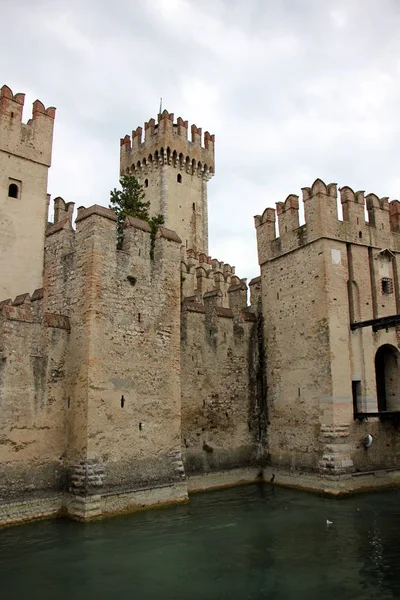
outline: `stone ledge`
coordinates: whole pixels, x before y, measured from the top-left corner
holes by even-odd
[[[332,475],[326,475],[304,471],[302,472],[291,472],[278,468],[268,467],[263,469],[263,478],[266,483],[271,483],[275,485],[300,489],[307,491],[324,494],[329,496],[338,497],[365,491],[370,491],[385,488],[400,487],[400,469],[384,470],[378,470],[371,472],[365,472],[351,473]]]
[[[260,475],[261,469],[254,467],[248,467],[215,472],[206,473],[197,475],[192,475],[187,477],[188,493],[193,493],[227,487],[231,487],[253,483],[260,482]]]
[[[157,232],[156,238],[163,238],[176,242],[180,244],[183,242],[176,232],[167,228],[163,227],[160,226]]]
[[[78,207],[78,215],[75,221],[77,223],[93,215],[97,215],[111,220],[116,222],[117,218],[116,213],[111,209],[106,208],[106,207],[95,204],[87,208],[85,207]]]
[[[147,233],[151,233],[151,229],[148,223],[145,221],[136,217],[128,216],[125,218],[124,225],[124,229],[132,228],[137,229],[138,229]]]

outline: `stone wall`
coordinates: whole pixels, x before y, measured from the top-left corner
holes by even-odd
[[[17,512],[25,518],[29,518],[29,511],[42,502],[40,513],[45,512],[45,498],[50,494],[63,491],[65,484],[65,470],[64,461],[67,442],[66,417],[68,408],[66,389],[66,351],[69,338],[69,321],[65,316],[43,313],[42,290],[37,290],[31,299],[27,293],[15,299],[14,303],[9,302],[0,304],[0,505],[9,504],[15,506],[10,511],[9,520],[17,520]]]
[[[265,452],[265,423],[260,421],[260,406],[263,402],[264,389],[258,387],[258,366],[259,362],[258,323],[256,310],[247,306],[247,281],[236,276],[234,267],[207,256],[183,249],[181,267],[182,305],[181,328],[182,408],[182,443],[184,464],[188,475],[198,474],[260,464]]]
[[[71,338],[68,350],[68,375],[70,403],[67,418],[69,432],[67,458],[71,477],[70,488],[73,493],[80,494],[120,491],[179,482],[184,475],[180,457],[180,352],[179,348],[180,288],[179,268],[180,256],[180,240],[174,232],[161,228],[155,240],[154,261],[150,257],[151,236],[147,223],[131,218],[126,224],[123,249],[116,251],[115,213],[97,206],[86,209],[79,209],[75,233],[67,221],[55,225],[47,233],[45,305],[69,315],[71,323]]]
[[[375,358],[378,348],[387,347],[393,349],[393,370],[400,374],[399,338],[394,325],[374,331],[371,325],[351,329],[352,324],[398,315],[400,311],[399,269],[400,251],[400,237],[398,227],[399,202],[380,199],[370,193],[366,198],[369,220],[365,221],[365,192],[354,192],[348,187],[340,189],[340,199],[343,206],[343,222],[337,218],[337,193],[335,184],[326,185],[318,179],[312,187],[303,189],[305,224],[299,227],[298,196],[290,195],[285,202],[277,204],[279,238],[275,230],[275,211],[269,207],[256,221],[261,278],[267,361],[269,432],[269,448],[272,463],[295,469],[305,468],[316,469],[327,475],[400,465],[396,420],[382,424],[377,416],[368,417],[368,425],[354,420],[358,413],[378,412]],[[389,387],[388,410],[396,410],[400,407],[399,394],[392,382]],[[362,441],[368,431],[375,437],[374,447],[366,453]]]
[[[273,464],[297,469],[317,467],[321,452],[320,438],[320,402],[322,397],[332,396],[330,373],[329,332],[324,285],[324,265],[321,242],[304,247],[300,252],[283,255],[279,260],[267,262],[262,268],[262,300],[265,329],[266,369],[269,429],[268,434],[268,450]]]

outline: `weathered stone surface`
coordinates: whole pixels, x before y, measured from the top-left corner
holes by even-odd
[[[6,85],[0,89],[0,245],[0,300],[27,292],[31,293],[42,285],[44,249],[44,237],[48,211],[47,190],[48,169],[51,163],[52,143],[55,109],[51,108],[46,109],[38,99],[33,106],[32,118],[26,124],[22,123],[22,113],[24,102],[24,94],[14,94]]]
[[[343,222],[337,219],[337,186],[317,181],[303,192],[306,224],[299,226],[299,197],[292,194],[277,206],[280,237],[276,237],[274,208],[255,218],[261,276],[250,281],[250,307],[246,280],[238,277],[233,266],[208,256],[207,182],[214,173],[214,136],[204,133],[193,124],[191,141],[187,140],[188,123],[166,112],[145,124],[145,140],[140,128],[121,140],[121,173],[133,173],[143,184],[152,215],[161,213],[166,221],[154,236],[148,223],[130,216],[125,221],[122,249],[117,250],[116,213],[100,205],[79,208],[74,228],[72,221],[75,206],[57,197],[54,202],[54,222],[45,229],[47,171],[50,161],[54,111],[35,101],[32,123],[21,125],[23,96],[3,87],[0,94],[0,216],[1,224],[0,315],[0,525],[63,514],[82,521],[157,504],[186,501],[188,488],[194,490],[259,480],[264,477],[273,482],[337,493],[369,487],[367,471],[374,473],[372,487],[399,480],[385,471],[400,468],[398,421],[354,420],[354,413],[378,412],[375,359],[379,348],[391,348],[385,374],[386,411],[400,411],[399,327],[351,329],[350,324],[400,314],[399,270],[400,266],[399,202],[367,195],[368,223],[364,221],[364,193],[342,187]],[[20,197],[8,197],[9,181],[16,181]],[[373,445],[366,451],[362,440],[367,433],[373,436]]]
[[[317,179],[311,188],[303,188],[305,224],[299,227],[298,210],[298,197],[292,195],[278,205],[279,238],[275,230],[275,211],[269,207],[261,216],[255,217],[261,275],[261,292],[266,354],[266,377],[268,384],[269,453],[272,465],[298,470],[306,469],[319,471],[326,475],[349,473],[355,470],[363,471],[387,466],[400,467],[400,449],[396,421],[381,423],[375,415],[362,423],[354,419],[354,413],[378,412],[375,355],[382,345],[391,348],[392,363],[387,380],[387,411],[400,410],[400,356],[395,326],[374,332],[371,326],[351,331],[350,324],[400,313],[399,271],[400,267],[400,237],[397,231],[397,200],[389,203],[370,194],[367,198],[369,222],[365,221],[364,193],[342,187],[343,222],[337,219],[337,184],[326,185]],[[371,447],[366,451],[361,440],[367,432],[375,438]],[[386,294],[382,282],[385,278],[391,283]]]

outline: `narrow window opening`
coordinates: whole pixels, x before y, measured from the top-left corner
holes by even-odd
[[[146,178],[144,183],[144,187],[147,188],[148,188],[148,183],[149,183],[147,178]]]
[[[359,224],[359,217],[357,217],[357,224]]]
[[[140,324],[141,320],[141,314],[139,311],[138,316],[138,321]]]
[[[141,255],[141,251],[139,248],[138,253],[139,257]]]
[[[279,301],[279,292],[277,292],[277,298]]]
[[[182,183],[182,176],[183,175],[179,174],[177,176],[177,181],[178,183]]]
[[[196,206],[194,202],[192,205],[193,212],[194,211],[196,210]]]
[[[352,388],[353,410],[353,415],[354,419],[356,419],[359,412],[359,408],[358,403],[361,396],[361,381],[352,381]]]
[[[125,399],[123,395],[121,397],[121,408],[124,408],[125,403]]]
[[[301,393],[301,391],[299,387],[298,389],[298,397],[300,397]]]
[[[362,239],[362,233],[363,232],[359,231],[359,239]]]
[[[388,295],[393,293],[393,280],[390,278],[382,278],[381,280],[382,294]]]
[[[70,408],[70,396],[68,396],[67,403],[67,407]]]
[[[139,430],[142,431],[142,422],[139,422]]]
[[[15,117],[14,116],[14,112],[11,112],[11,118]]]
[[[285,226],[285,231],[287,234],[287,226]]]
[[[18,188],[17,184],[13,183],[12,182],[9,186],[8,191],[8,197],[15,198],[17,199],[18,197]]]

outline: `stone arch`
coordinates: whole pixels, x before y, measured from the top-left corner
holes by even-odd
[[[377,401],[379,411],[387,411],[400,410],[400,352],[396,347],[390,344],[385,344],[378,348],[375,357],[375,371],[376,379]]]

